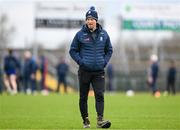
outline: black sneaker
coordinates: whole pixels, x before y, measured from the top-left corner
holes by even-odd
[[[103,118],[102,117],[98,117],[97,120],[97,128],[110,128],[111,124],[111,122],[107,120],[103,120]]]
[[[86,117],[83,122],[83,127],[86,128],[90,128],[90,122],[88,118],[89,117]]]

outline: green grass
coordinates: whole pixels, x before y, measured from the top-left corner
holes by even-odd
[[[48,96],[37,95],[35,96],[29,96],[21,94],[14,96],[9,96],[5,94],[0,95],[0,129],[83,129],[78,104],[79,99],[78,94],[60,95],[51,94]],[[180,94],[173,96],[169,96],[165,97],[155,98],[151,95],[147,93],[139,93],[132,97],[127,97],[125,94],[120,93],[111,95],[107,94],[105,96],[105,118],[111,120],[112,124],[111,129],[170,129],[180,129]],[[94,101],[94,97],[89,97],[89,116],[91,123],[91,129],[96,129],[96,115]]]

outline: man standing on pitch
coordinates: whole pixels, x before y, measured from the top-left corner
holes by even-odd
[[[95,7],[92,7],[87,11],[86,16],[86,23],[82,28],[80,31],[78,31],[73,40],[70,49],[70,54],[73,59],[79,66],[78,74],[79,78],[80,92],[80,96],[79,105],[81,114],[83,121],[84,128],[90,128],[90,122],[88,116],[88,104],[87,104],[89,88],[91,83],[95,94],[95,103],[97,115],[97,127],[100,128],[109,128],[111,125],[110,121],[106,120],[103,119],[104,109],[104,101],[105,79],[105,74],[104,69],[109,61],[113,52],[111,42],[108,34],[107,33],[101,26],[97,21],[98,21],[98,15],[95,9]]]

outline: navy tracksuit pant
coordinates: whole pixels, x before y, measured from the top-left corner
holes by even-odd
[[[96,108],[97,116],[102,116],[103,118],[104,108],[104,99],[105,81],[105,74],[104,70],[100,71],[92,72],[86,71],[80,68],[78,72],[79,82],[80,90],[80,94],[79,105],[82,118],[85,119],[85,117],[88,117],[88,106],[87,102],[88,98],[88,94],[90,87],[90,85],[91,83],[95,94],[95,104]]]

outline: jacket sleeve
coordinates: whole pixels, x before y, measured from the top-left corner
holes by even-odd
[[[79,65],[82,65],[82,58],[80,56],[80,43],[78,39],[78,33],[77,33],[74,38],[71,44],[71,46],[69,51],[70,55],[75,62]]]
[[[19,71],[20,71],[21,67],[20,61],[16,58],[13,60],[15,60],[16,66]]]
[[[110,39],[108,34],[107,33],[107,38],[105,48],[105,66],[106,66],[110,59],[112,55],[113,51],[113,50]]]
[[[7,70],[7,58],[5,56],[4,61],[3,68],[6,72]]]
[[[35,61],[33,59],[31,62],[31,70],[33,74],[35,74],[37,70],[37,65]]]

